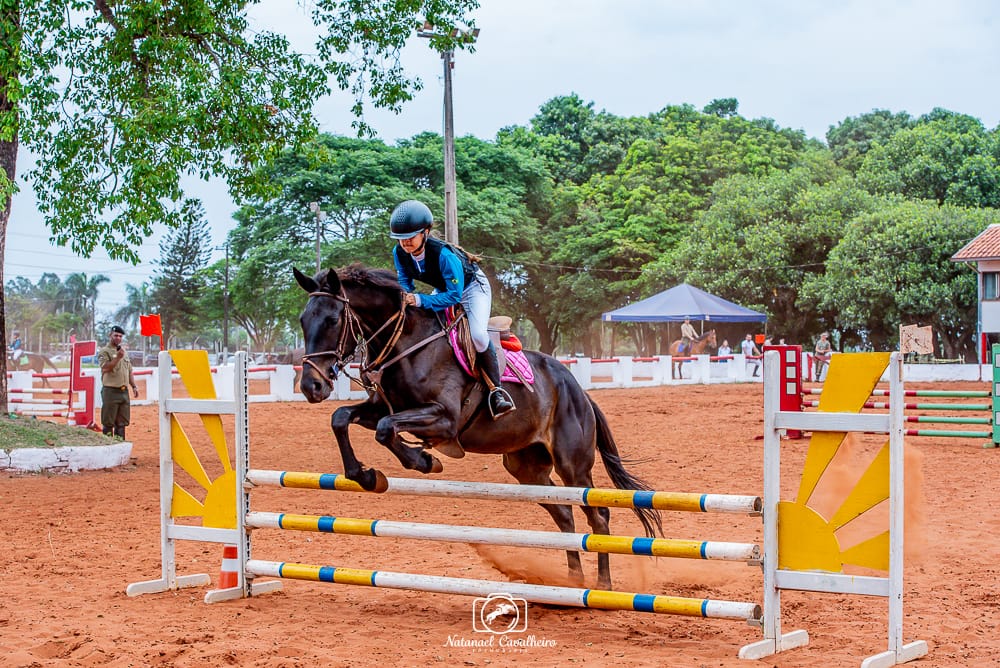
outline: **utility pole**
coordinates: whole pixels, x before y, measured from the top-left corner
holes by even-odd
[[[230,299],[229,290],[229,242],[225,243],[225,261],[224,296],[223,346],[224,360],[228,361],[229,341],[229,303]]]
[[[454,145],[454,124],[452,94],[452,70],[454,66],[453,52],[449,50],[441,54],[444,70],[443,131],[443,144],[445,219],[445,240],[451,244],[458,245],[457,204],[457,192]]]
[[[223,364],[228,360],[229,346],[229,308],[230,304],[229,281],[229,243],[228,241],[222,246],[215,247],[215,250],[225,250],[224,290],[223,297]]]
[[[455,163],[453,102],[452,91],[452,71],[454,67],[454,53],[451,49],[439,52],[443,62],[444,78],[443,121],[443,144],[445,219],[445,240],[452,244],[458,245],[457,200],[457,183]],[[476,28],[469,31],[452,30],[447,36],[469,42],[475,42],[481,30]],[[445,37],[445,33],[437,33],[429,22],[425,22],[422,28],[416,34],[422,38]]]

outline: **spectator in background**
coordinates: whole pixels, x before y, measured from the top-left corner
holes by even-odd
[[[719,347],[717,353],[718,357],[723,357],[728,356],[732,354],[732,350],[727,339],[724,339],[722,343]],[[726,363],[729,361],[727,359],[718,360],[722,363]]]
[[[741,352],[746,358],[746,363],[753,366],[752,377],[758,377],[760,369],[760,361],[759,357],[761,353],[753,340],[753,336],[748,333],[741,344]]]
[[[123,440],[125,439],[125,427],[130,424],[130,399],[128,390],[130,386],[134,396],[138,398],[138,389],[134,379],[132,365],[123,342],[125,330],[116,325],[111,328],[108,344],[98,352],[98,364],[101,369],[102,386],[101,395],[102,400],[101,415],[102,432],[106,435],[113,435]]]
[[[822,332],[819,339],[815,345],[814,350],[815,378],[817,382],[821,380],[821,374],[828,364],[832,353],[832,347],[829,341],[827,332]]]

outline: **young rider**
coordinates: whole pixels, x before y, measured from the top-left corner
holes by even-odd
[[[20,364],[19,358],[23,355],[23,344],[18,331],[13,331],[13,342],[9,345],[10,353],[10,358],[14,363],[15,368]]]
[[[471,337],[477,352],[477,366],[482,369],[492,385],[488,397],[488,406],[494,419],[515,409],[512,398],[501,386],[501,379],[496,352],[487,334],[487,325],[491,310],[492,296],[491,287],[485,275],[477,264],[478,258],[471,256],[462,249],[433,237],[430,231],[433,225],[433,215],[426,205],[416,200],[408,200],[398,205],[390,216],[390,236],[399,241],[393,251],[393,257],[400,284],[404,291],[404,304],[439,312],[459,303],[463,305],[469,324]],[[413,293],[416,279],[434,288],[434,293],[429,295]]]

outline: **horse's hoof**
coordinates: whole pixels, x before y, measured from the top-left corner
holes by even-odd
[[[353,480],[365,491],[379,493],[384,493],[388,488],[388,480],[381,472],[375,469],[363,469],[356,478],[347,477]]]
[[[439,473],[443,471],[443,465],[439,459],[434,456],[430,457],[431,461],[431,466],[430,473]]]
[[[606,580],[599,578],[597,585],[597,589],[608,591],[612,591],[612,584],[610,579]]]
[[[378,493],[385,493],[388,489],[389,485],[388,480],[382,472],[377,470],[373,470],[375,481],[374,487],[371,491]]]

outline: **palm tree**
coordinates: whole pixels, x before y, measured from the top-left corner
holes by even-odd
[[[98,291],[98,287],[102,284],[110,281],[109,277],[99,274],[89,278],[82,272],[69,274],[64,285],[73,303],[74,312],[78,306],[83,315],[84,325],[84,332],[89,331],[91,338],[96,338],[95,326],[96,320],[96,303]]]
[[[149,283],[144,283],[137,287],[131,284],[125,284],[126,298],[126,303],[113,314],[116,322],[130,329],[138,328],[140,315],[146,314],[151,302],[150,287]]]

